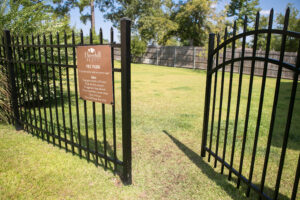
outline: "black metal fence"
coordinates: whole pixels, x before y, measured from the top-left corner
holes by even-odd
[[[121,22],[121,44],[115,44],[113,36],[113,29],[111,29],[110,42],[112,54],[113,82],[113,92],[114,104],[108,105],[92,102],[88,102],[79,98],[77,81],[76,50],[76,45],[103,45],[102,31],[100,28],[99,38],[94,37],[91,30],[89,37],[84,37],[82,30],[78,37],[74,32],[70,35],[57,33],[54,38],[52,34],[40,36],[16,36],[5,30],[0,47],[0,59],[2,70],[8,72],[11,90],[12,119],[17,129],[24,129],[32,134],[46,141],[87,159],[97,165],[102,165],[106,169],[110,169],[115,172],[121,172],[124,183],[131,184],[131,112],[130,73],[130,20],[123,18]],[[121,68],[116,67],[114,63],[114,48],[121,48]]]
[[[284,165],[287,154],[288,141],[295,143],[296,148],[300,146],[299,139],[300,130],[294,130],[296,135],[290,138],[290,132],[292,119],[293,115],[297,114],[295,110],[295,103],[298,81],[300,70],[300,33],[288,31],[289,15],[289,9],[286,10],[284,25],[283,30],[272,29],[273,17],[273,10],[270,11],[268,29],[259,29],[259,13],[257,13],[254,30],[247,31],[247,15],[244,21],[243,33],[237,34],[236,22],[233,26],[232,37],[228,38],[228,32],[226,27],[224,38],[224,42],[220,44],[220,35],[217,36],[217,45],[215,49],[214,45],[215,39],[215,34],[210,34],[209,39],[209,46],[207,72],[205,104],[201,153],[202,158],[208,153],[208,162],[214,157],[214,167],[217,167],[217,163],[221,162],[221,172],[223,175],[225,166],[228,170],[228,180],[232,179],[232,172],[237,178],[237,187],[239,188],[242,180],[246,185],[247,189],[246,196],[249,196],[250,190],[254,190],[262,199],[278,199],[283,172]],[[266,191],[266,181],[267,169],[270,169],[270,157],[275,135],[280,138],[277,147],[280,155],[272,155],[272,157],[280,157],[279,162],[272,162],[271,168],[276,168],[272,175],[275,179],[274,183],[275,187]],[[299,46],[297,56],[297,61],[296,65],[284,62],[284,57],[287,39],[294,39]],[[273,96],[269,96],[265,89],[267,80],[268,64],[277,64],[278,70]],[[294,172],[289,178],[293,179],[292,184],[290,187],[291,199],[296,199],[298,187],[300,170],[300,158],[299,151],[296,151],[297,157],[294,161],[295,165]],[[271,37],[276,34],[282,37],[281,44],[280,59],[276,60],[269,57]],[[259,91],[254,83],[254,73],[257,62],[263,62],[264,66],[259,88]],[[268,105],[272,111],[266,114],[270,115],[269,126],[266,130],[262,131],[261,122],[265,120],[264,107],[270,98],[273,100]],[[261,57],[256,55],[258,38],[263,36],[266,41],[266,47],[265,56]],[[281,77],[283,69],[289,69],[293,75],[293,81],[286,88],[281,87],[287,82],[282,82]],[[257,158],[258,149],[262,159],[261,172],[257,170],[255,171],[260,178],[260,182],[253,183],[254,169],[258,165]],[[253,38],[252,56],[245,56],[245,50],[246,42],[249,37]],[[235,45],[242,40],[242,53],[240,57],[235,58]],[[250,76],[243,74],[244,62],[251,62],[251,69]],[[285,117],[280,119],[275,117],[283,111],[278,108],[286,102],[287,107]],[[231,58],[226,59],[226,49],[230,45],[232,48]],[[284,128],[280,131],[274,129],[278,123],[283,123]],[[279,98],[281,92],[290,92],[284,100]],[[259,145],[259,138],[263,137],[263,131],[265,134],[266,142]],[[233,73],[235,66],[240,68],[238,76]],[[226,66],[230,67],[229,74],[224,73]],[[249,176],[245,175],[243,168],[247,168],[249,172]],[[238,85],[234,90],[236,95],[233,96],[233,86]],[[221,77],[218,78],[219,71],[221,71]],[[259,92],[257,96],[252,90]],[[223,53],[222,60],[218,57]],[[232,84],[235,80],[239,84]],[[236,153],[240,153],[239,158],[237,157]],[[252,101],[257,99],[257,104]],[[246,146],[249,153],[246,154]],[[227,150],[231,148],[231,153]],[[293,166],[284,166],[288,168]]]

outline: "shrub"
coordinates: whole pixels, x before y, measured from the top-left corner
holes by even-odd
[[[136,36],[136,35],[132,37],[131,42],[131,58],[132,62],[136,63],[143,55],[145,52],[147,47],[147,43],[139,38],[139,36]]]

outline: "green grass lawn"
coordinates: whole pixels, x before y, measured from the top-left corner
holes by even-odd
[[[200,157],[206,75],[205,71],[136,64],[132,64],[132,130],[133,184],[129,186],[123,186],[119,176],[114,174],[110,169],[104,170],[102,165],[97,167],[77,155],[73,155],[23,131],[16,132],[12,126],[0,124],[0,199],[241,199],[245,198],[246,185],[242,184],[242,188],[236,189],[236,177],[233,175],[233,181],[227,181],[228,170],[225,170],[225,175],[220,174],[220,162],[216,168],[204,158]],[[271,150],[270,159],[266,181],[266,193],[272,195],[275,183],[282,142],[282,135],[285,125],[291,87],[291,80],[282,80],[276,125]],[[291,194],[300,147],[300,124],[296,122],[300,117],[300,89],[298,88],[295,108],[288,147],[280,190],[280,199],[289,199]],[[267,139],[276,79],[267,78],[266,93],[259,138],[253,182],[259,186],[265,153],[265,146]],[[253,141],[256,124],[261,78],[255,76],[245,157],[243,173],[248,178],[251,158]],[[249,76],[244,75],[242,94],[234,167],[238,170],[248,90]],[[234,74],[233,96],[229,124],[228,143],[225,161],[229,162],[231,150],[236,101],[238,75]],[[117,146],[118,156],[122,161],[121,142],[121,130],[120,75],[116,75],[116,82]],[[222,149],[224,136],[229,79],[230,74],[226,73],[219,155],[223,153]],[[112,135],[111,108],[107,106],[106,114],[107,124],[108,144],[112,147]],[[102,130],[101,105],[97,104],[97,133],[99,141],[103,141]],[[88,103],[89,140],[93,141],[93,131],[92,104]],[[74,131],[77,135],[74,89],[71,90],[72,104],[71,108]],[[84,138],[83,101],[79,100],[81,134]],[[65,102],[66,126],[70,127],[68,102]],[[61,104],[59,104],[58,115],[62,126]],[[216,139],[217,121],[215,120],[214,133],[214,142]],[[56,124],[54,105],[52,106],[53,119]],[[257,199],[255,192],[251,192],[251,199]],[[73,84],[74,79],[71,73],[71,88],[75,88]],[[68,87],[64,83],[64,93]],[[220,86],[216,92],[220,93]],[[98,150],[103,150],[101,145]],[[219,84],[221,77],[219,72]],[[217,119],[218,108],[215,117]],[[215,149],[215,141],[212,148]]]

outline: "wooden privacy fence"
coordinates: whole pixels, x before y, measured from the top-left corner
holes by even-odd
[[[96,166],[101,165],[106,169],[110,169],[115,172],[120,171],[125,184],[130,184],[132,180],[131,169],[131,100],[130,39],[130,20],[123,18],[121,22],[121,44],[115,44],[113,36],[113,29],[111,29],[110,44],[103,44],[102,29],[96,41],[91,30],[87,44],[84,40],[83,31],[78,35],[71,35],[63,34],[35,36],[25,37],[11,34],[9,31],[5,31],[0,44],[0,64],[2,72],[8,75],[10,88],[12,113],[12,120],[17,129],[23,129],[47,142],[85,158],[89,161],[94,162]],[[85,101],[79,97],[77,74],[76,47],[80,46],[95,45],[110,45],[112,60],[113,104],[107,104]],[[116,47],[121,49],[121,68],[117,68],[114,64],[113,52]],[[114,87],[119,82],[120,86]],[[120,90],[114,88],[121,88]]]
[[[142,57],[138,59],[138,63],[157,65],[175,67],[207,70],[207,49],[204,47],[180,46],[148,46],[146,51]],[[295,65],[297,53],[295,52],[285,52],[284,58],[284,62],[286,62]],[[277,66],[273,64],[269,64],[269,69],[267,73],[267,77],[277,77]],[[256,62],[256,68],[254,74],[259,76],[263,76],[263,62]],[[243,74],[250,74],[251,68],[251,61],[245,61]],[[293,74],[289,70],[283,69],[282,74],[282,78],[293,79]],[[269,51],[269,57],[278,60],[280,56],[280,52],[274,51]],[[235,57],[241,57],[242,52],[242,48],[235,48]],[[252,56],[252,48],[245,48],[245,56]],[[226,60],[230,59],[232,51],[230,47],[226,51]],[[115,53],[115,59],[120,61],[120,50],[116,48]],[[265,55],[265,51],[261,50],[257,50],[256,53],[257,56],[262,57]],[[239,73],[239,66],[234,67],[234,72]],[[221,61],[223,55],[220,55],[219,58]],[[224,70],[229,72],[229,69]]]
[[[258,194],[260,199],[278,199],[280,194],[279,190],[284,176],[283,169],[292,167],[285,164],[285,159],[294,152],[288,151],[288,142],[294,142],[297,147],[299,147],[299,130],[293,130],[294,134],[292,136],[292,118],[297,114],[295,109],[297,88],[299,84],[300,64],[300,33],[288,31],[289,13],[289,8],[286,12],[283,30],[272,29],[273,17],[273,8],[270,13],[268,29],[258,29],[259,25],[259,11],[256,16],[255,29],[252,31],[247,31],[247,16],[245,17],[244,24],[243,33],[237,34],[236,23],[234,23],[233,36],[228,38],[227,27],[225,31],[224,42],[220,44],[220,36],[217,37],[216,47],[214,46],[215,42],[215,35],[210,33],[209,40],[209,44],[204,116],[202,137],[201,156],[205,157],[208,152],[208,162],[214,157],[214,168],[219,162],[221,166],[221,173],[224,174],[224,168],[229,169],[228,178],[230,181],[234,175],[237,179],[237,187],[241,187],[241,182],[244,182],[247,188],[246,196],[250,196],[250,191],[254,191]],[[300,156],[299,151],[295,151],[294,159],[288,163],[293,164],[293,173],[284,178],[290,178],[289,185],[290,198],[294,200],[297,198],[297,193],[300,174]],[[294,38],[298,45],[297,60],[296,64],[291,64],[284,61],[285,52],[287,37]],[[266,90],[267,78],[267,74],[270,68],[270,64],[277,65],[276,81],[274,91],[274,96],[270,96]],[[282,38],[279,59],[273,59],[270,55],[270,47],[271,37],[275,34],[279,34]],[[267,34],[266,52],[263,56],[257,55],[257,41],[260,34]],[[254,73],[257,66],[257,62],[262,62],[263,66],[261,82],[260,86],[254,85]],[[247,55],[245,50],[246,38],[250,36],[254,36],[254,41],[251,55]],[[262,122],[265,117],[269,117],[265,115],[265,107],[271,108],[272,112],[266,112],[270,115],[269,128],[263,131]],[[266,185],[268,181],[266,178],[267,172],[271,169],[274,179],[272,189],[268,191]],[[285,68],[293,75],[293,82],[282,81],[282,74]],[[236,56],[235,49],[236,41],[242,38],[242,51],[241,55]],[[245,61],[249,61],[251,65],[250,72],[250,77],[243,78],[243,70],[245,70]],[[257,160],[258,152],[264,155],[264,158],[262,170],[256,170],[260,164]],[[280,138],[276,146],[280,151],[274,155],[274,149],[271,148],[275,137]],[[284,111],[281,104],[287,104],[286,113],[285,117],[278,119],[278,114]],[[233,75],[235,63],[239,63],[240,73],[234,77]],[[227,58],[227,46],[233,46],[231,55]],[[283,129],[276,130],[276,123],[283,123]],[[225,76],[225,71],[226,65],[230,72],[230,76]],[[271,162],[275,156],[279,158],[279,162]],[[252,177],[260,177],[260,182],[254,181]],[[258,86],[260,89],[258,94],[254,92]],[[282,99],[282,93],[290,93]],[[262,142],[262,136],[265,136],[266,142]],[[299,119],[294,119],[296,123],[299,123]],[[272,103],[266,103],[270,98]],[[248,154],[247,148],[251,150]],[[245,172],[246,168],[249,173]],[[255,104],[257,108],[253,108]],[[222,59],[219,59],[222,54]],[[237,93],[232,92],[237,90]],[[253,120],[255,123],[251,124]]]

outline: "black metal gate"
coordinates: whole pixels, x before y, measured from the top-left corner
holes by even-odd
[[[24,37],[12,34],[8,31],[4,31],[4,36],[0,45],[0,62],[7,69],[11,90],[12,120],[17,129],[24,129],[33,135],[43,139],[66,150],[85,158],[90,161],[116,172],[121,171],[123,180],[127,184],[132,183],[131,164],[131,88],[130,49],[130,20],[124,17],[121,21],[121,44],[115,44],[113,36],[113,29],[111,29],[110,42],[112,54],[113,88],[114,104],[110,105],[99,104],[94,102],[90,103],[79,98],[77,81],[76,50],[76,45],[103,45],[102,29],[100,30],[98,39],[94,37],[91,30],[89,37],[84,37],[82,30],[77,38],[73,32],[71,36],[64,33],[62,41],[58,32],[55,37],[49,35]],[[114,48],[121,48],[121,68],[117,68],[114,63]],[[116,95],[117,91],[115,87],[117,75],[120,80],[120,96]],[[98,106],[102,111],[97,114]],[[100,128],[103,134],[98,134]],[[90,40],[86,44],[85,40]],[[116,150],[121,148],[121,152]]]
[[[259,29],[259,13],[256,15],[255,30],[247,31],[247,16],[245,16],[243,31],[241,34],[236,34],[237,30],[235,22],[232,33],[232,37],[227,38],[228,34],[226,27],[223,43],[220,44],[220,36],[217,37],[217,48],[214,47],[215,35],[210,33],[209,38],[209,46],[207,72],[205,104],[202,138],[201,155],[203,158],[208,151],[208,161],[210,161],[211,156],[215,158],[213,167],[217,167],[217,162],[221,162],[221,173],[223,173],[225,167],[229,169],[228,179],[232,179],[232,173],[237,176],[237,186],[239,189],[241,180],[247,185],[247,190],[246,195],[249,196],[251,189],[258,193],[260,198],[269,199],[278,199],[280,184],[282,177],[282,173],[286,156],[288,142],[291,125],[300,70],[300,33],[288,31],[289,9],[287,9],[284,24],[283,30],[272,29],[273,17],[273,10],[271,10],[269,18],[269,24],[267,29]],[[286,121],[282,139],[280,159],[276,176],[276,181],[273,196],[267,195],[264,190],[269,159],[272,139],[274,131],[275,120],[278,104],[280,103],[279,98],[282,69],[284,68],[290,70],[294,77],[292,82],[287,115]],[[264,102],[269,97],[265,95],[266,79],[270,64],[276,65],[278,70],[271,115],[267,140],[264,151],[264,160],[260,184],[255,184],[252,182],[258,146],[258,140],[262,118],[262,114]],[[251,119],[250,112],[251,102],[253,99],[253,81],[255,74],[255,67],[257,62],[262,62],[264,67],[261,82],[258,107],[255,120],[255,133],[253,138],[249,137],[249,122]],[[293,38],[299,45],[296,64],[292,64],[284,62],[284,55],[288,36],[289,39]],[[245,98],[246,111],[243,117],[240,116],[241,108],[242,89],[245,84],[243,81],[243,70],[244,62],[251,62],[251,69],[249,79],[248,91]],[[271,38],[275,35],[281,36],[281,47],[279,60],[270,58],[270,50]],[[293,186],[291,189],[291,199],[296,199],[299,180],[300,168],[300,155],[296,169]],[[266,36],[265,57],[259,57],[256,55],[258,38],[263,34]],[[252,52],[251,56],[245,55],[246,39],[247,36],[253,37]],[[249,163],[244,163],[245,155],[246,140],[252,140],[251,150],[252,154],[249,155]],[[238,85],[236,97],[232,95],[233,79],[234,72],[238,72]],[[242,52],[240,56],[235,57],[236,42],[242,39]],[[238,167],[234,168],[234,162],[237,150],[240,151],[240,157]],[[228,77],[229,77],[229,84],[224,82],[225,72],[226,65],[230,66]],[[249,176],[244,175],[243,170],[245,164],[249,166]],[[231,59],[226,59],[226,48],[231,48]],[[238,133],[241,132],[241,146],[236,146]],[[228,87],[227,105],[223,105],[225,100],[225,86]],[[231,153],[226,152],[227,142],[231,142]],[[235,111],[231,109],[233,97],[236,101]],[[243,130],[239,131],[238,123],[243,121]],[[232,140],[228,140],[229,129],[232,129]],[[221,80],[218,82],[218,72],[221,71]],[[224,149],[221,155],[218,154],[220,149]],[[222,129],[222,118],[224,118],[224,125]],[[224,57],[221,60],[221,49]],[[223,145],[221,148],[220,141],[222,139]],[[230,117],[230,113],[234,113],[234,116]],[[229,158],[226,162],[226,154]],[[220,96],[216,92],[220,91]],[[241,149],[236,148],[241,147]]]

